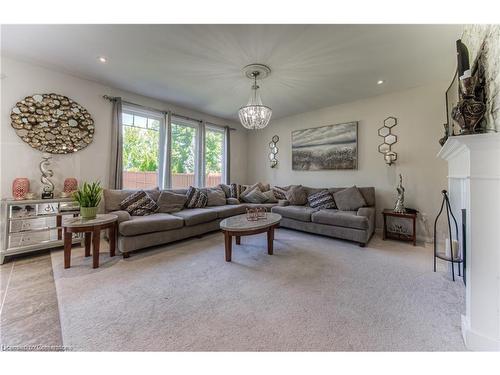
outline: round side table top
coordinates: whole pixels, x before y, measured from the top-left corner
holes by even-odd
[[[266,212],[266,218],[263,218],[256,221],[250,221],[246,219],[246,214],[236,215],[238,216],[229,217],[225,219],[220,222],[220,229],[228,231],[250,231],[258,229],[261,229],[272,226],[279,223],[282,217],[279,214]]]
[[[74,217],[65,218],[62,223],[62,227],[69,227],[67,228],[76,227],[89,227],[101,225],[111,223],[117,220],[119,216],[112,214],[97,214],[96,218],[92,219],[84,219],[80,217],[72,218]]]

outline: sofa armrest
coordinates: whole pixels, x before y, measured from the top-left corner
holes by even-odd
[[[376,211],[375,207],[362,207],[358,209],[357,214],[359,216],[363,216],[368,218],[368,225],[369,225],[367,230],[368,234],[368,239],[370,238],[374,231],[375,227]]]
[[[125,221],[131,220],[131,218],[130,214],[126,211],[122,210],[117,210],[119,211],[113,211],[109,212],[109,214],[113,214],[118,216],[118,224],[119,224]]]

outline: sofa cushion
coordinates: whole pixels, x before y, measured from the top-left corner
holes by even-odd
[[[126,198],[139,190],[132,190],[104,189],[103,193],[104,197],[105,211],[107,212],[120,210],[120,203]],[[144,190],[155,202],[158,199],[160,192],[157,187],[156,189]]]
[[[228,205],[211,207],[209,208],[211,211],[215,211],[217,213],[217,217],[221,219],[242,214],[246,212],[246,206],[243,204],[239,204],[237,205]]]
[[[187,208],[201,208],[206,206],[208,201],[208,198],[206,194],[202,191],[201,190],[194,187],[190,186],[186,194],[187,198],[185,206]]]
[[[249,203],[265,203],[268,199],[266,195],[261,191],[259,187],[255,187],[257,188],[252,189],[249,193],[242,197],[243,201]]]
[[[137,216],[144,216],[152,214],[158,211],[159,208],[155,201],[144,191],[140,190],[130,195],[123,200],[120,204],[120,209],[129,212],[130,215]]]
[[[326,190],[322,190],[309,195],[308,198],[309,206],[313,208],[324,209],[329,209],[336,208],[334,200],[332,195]]]
[[[295,206],[291,205],[289,206],[277,206],[273,207],[271,211],[274,213],[278,213],[284,217],[301,221],[307,222],[311,222],[311,215],[318,210],[313,208],[305,206]]]
[[[217,211],[212,207],[210,208],[201,208],[185,209],[181,211],[171,214],[178,217],[183,219],[186,226],[191,226],[211,221],[217,219]]]
[[[131,236],[175,229],[183,227],[183,219],[166,213],[157,213],[147,216],[131,216],[131,219],[120,223],[119,226],[119,233],[124,236]]]
[[[221,206],[226,204],[226,197],[225,192],[221,189],[223,188],[217,187],[219,188],[207,188],[202,190],[202,192],[206,193],[208,199],[207,202],[207,206]]]
[[[300,185],[295,185],[297,186],[292,186],[286,193],[286,198],[290,203],[292,205],[305,205],[307,202],[307,194],[305,189]]]
[[[364,206],[366,206],[366,202],[363,196],[355,185],[351,187],[332,194],[334,198],[337,208],[343,211],[353,211],[358,209]]]
[[[368,229],[368,218],[365,216],[358,216],[356,211],[342,211],[334,209],[328,209],[324,210],[320,210],[313,213],[311,219],[313,223],[323,224],[343,227],[361,229],[363,230]]]
[[[158,199],[157,204],[159,208],[158,212],[163,213],[172,213],[177,212],[182,210],[187,200],[187,196],[184,194],[178,194],[168,191],[161,191],[160,195]]]

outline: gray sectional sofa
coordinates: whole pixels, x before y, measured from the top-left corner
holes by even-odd
[[[163,244],[219,230],[219,224],[222,219],[232,216],[245,213],[247,207],[264,207],[269,211],[278,213],[283,217],[279,226],[327,236],[354,241],[363,246],[369,241],[374,231],[375,223],[375,191],[372,187],[358,188],[365,199],[367,205],[355,211],[340,211],[335,209],[317,210],[306,205],[302,206],[286,205],[275,203],[254,204],[248,203],[228,204],[220,206],[212,206],[201,208],[184,209],[178,212],[170,213],[157,213],[146,216],[131,216],[128,212],[120,210],[120,202],[134,191],[120,190],[104,190],[104,208],[107,213],[115,213],[118,217],[118,248],[124,257],[128,257],[130,252],[140,249]],[[159,195],[159,190],[152,190],[147,193],[154,198]],[[187,190],[183,189],[168,190],[178,194],[185,194]],[[311,193],[323,189],[313,188],[305,188]],[[333,193],[343,188],[328,188]]]

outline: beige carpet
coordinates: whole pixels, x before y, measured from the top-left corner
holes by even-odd
[[[352,243],[280,228],[276,234],[275,255],[267,256],[265,235],[242,237],[242,246],[234,246],[232,263],[225,263],[222,234],[216,233],[134,254],[128,259],[101,254],[101,267],[93,271],[90,258],[84,258],[82,249],[74,250],[71,269],[63,270],[63,255],[60,250],[51,254],[56,285],[64,345],[75,350],[98,351],[427,351],[464,350],[460,329],[460,317],[464,302],[464,289],[462,281],[453,283],[444,271],[432,273],[432,249],[374,238],[365,249]]]

